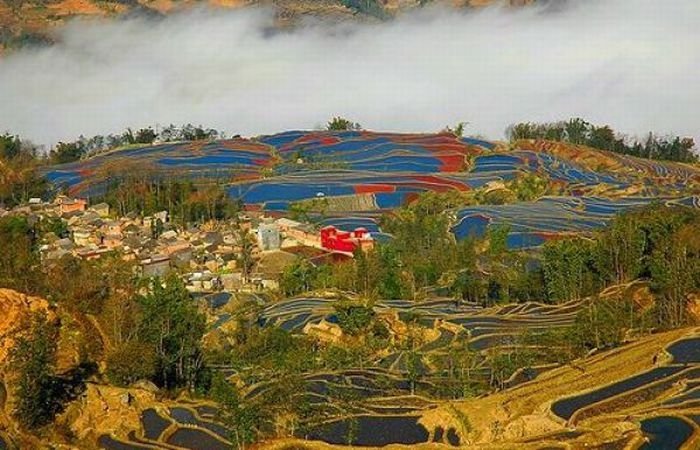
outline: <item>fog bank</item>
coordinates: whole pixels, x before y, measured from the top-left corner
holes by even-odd
[[[9,131],[43,144],[148,125],[192,122],[246,136],[319,126],[333,115],[344,115],[371,129],[403,131],[435,131],[460,121],[469,121],[467,133],[499,139],[508,124],[519,121],[546,121],[578,116],[636,135],[650,130],[700,137],[700,5],[697,0],[590,0],[570,2],[555,10],[540,7],[515,10],[496,7],[474,13],[430,8],[385,23],[329,25],[313,22],[290,31],[272,32],[273,19],[271,11],[254,9],[226,11],[199,10],[158,19],[133,19],[105,22],[73,22],[59,32],[57,44],[49,48],[24,50],[0,59],[0,132]]]

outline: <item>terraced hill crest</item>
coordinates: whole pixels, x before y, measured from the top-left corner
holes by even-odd
[[[559,235],[592,231],[604,225],[617,212],[657,202],[697,207],[700,190],[700,168],[696,165],[648,160],[574,145],[544,141],[517,141],[510,144],[458,137],[450,133],[426,134],[406,134],[365,131],[290,131],[251,139],[239,138],[208,142],[168,143],[110,151],[79,162],[50,168],[45,175],[59,189],[76,196],[99,197],[107,186],[126,176],[157,177],[161,179],[187,178],[202,183],[215,183],[224,186],[230,197],[240,200],[248,209],[265,211],[270,214],[284,214],[297,205],[323,213],[325,225],[362,226],[377,234],[381,231],[376,220],[382,213],[409,204],[424,192],[457,192],[464,196],[464,207],[456,210],[453,232],[458,239],[485,233],[489,225],[508,224],[511,228],[508,244],[513,248],[533,247]],[[539,191],[526,195],[517,192],[522,183],[535,182]]]

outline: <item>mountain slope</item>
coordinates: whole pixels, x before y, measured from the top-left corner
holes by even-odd
[[[700,168],[694,165],[648,160],[567,144],[544,141],[519,141],[509,145],[468,138],[459,138],[449,133],[427,134],[404,134],[363,131],[320,132],[291,131],[252,139],[236,138],[222,141],[169,143],[110,151],[82,161],[50,168],[45,175],[57,188],[77,196],[100,197],[112,183],[136,177],[157,177],[166,182],[186,177],[199,183],[217,183],[233,198],[238,199],[249,209],[281,214],[298,207],[325,215],[328,223],[349,220],[374,232],[379,231],[375,220],[383,213],[408,204],[425,192],[455,192],[463,197],[465,206],[456,210],[453,231],[458,238],[484,234],[490,224],[508,224],[511,228],[508,244],[513,248],[534,247],[558,235],[592,231],[605,225],[616,213],[658,201],[700,208]]]
[[[109,1],[93,0],[0,0],[0,55],[4,51],[24,46],[51,42],[51,31],[75,18],[101,18],[134,15],[145,15],[154,16],[165,15],[195,7],[207,6],[225,9],[261,6],[274,8],[280,26],[287,26],[295,23],[307,16],[319,18],[333,22],[349,20],[373,20],[388,18],[400,12],[418,8],[427,3],[459,7],[478,7],[490,5],[495,0],[434,0],[427,2],[419,0],[372,0],[368,1],[348,0],[115,0]],[[510,0],[511,4],[518,5],[529,3],[534,0]]]

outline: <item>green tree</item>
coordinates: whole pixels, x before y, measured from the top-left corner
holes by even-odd
[[[216,373],[213,378],[208,396],[218,404],[217,415],[217,419],[226,426],[229,431],[229,438],[238,450],[245,450],[246,447],[256,441],[257,435],[256,425],[259,423],[261,418],[257,409],[251,406],[246,405],[241,399],[237,391],[220,373]]]
[[[520,123],[509,126],[506,133],[511,141],[522,139],[542,139],[566,142],[579,145],[584,145],[603,150],[651,159],[687,162],[698,162],[698,156],[695,150],[695,143],[693,139],[688,137],[662,137],[649,133],[643,142],[638,139],[629,139],[617,133],[607,125],[597,126],[579,118],[575,118],[567,121],[563,121],[539,124],[533,123]]]
[[[146,144],[152,144],[156,140],[157,136],[156,132],[150,127],[142,128],[138,130],[134,137],[135,143]]]
[[[85,149],[79,140],[75,142],[69,143],[60,142],[50,151],[50,158],[54,164],[61,164],[73,162],[78,160],[85,155]]]
[[[453,134],[456,137],[460,138],[464,136],[464,134],[466,127],[469,123],[470,122],[458,122],[454,127],[448,126],[445,127],[444,132]]]
[[[39,257],[35,247],[35,238],[34,231],[29,225],[26,219],[21,217],[2,217],[0,221],[0,247],[3,251],[0,255],[0,286],[28,293],[37,293],[41,286],[41,275],[39,269]]]
[[[49,299],[57,302],[72,311],[95,314],[99,313],[109,292],[110,288],[105,270],[119,265],[121,261],[116,261],[106,258],[101,261],[89,261],[69,255],[65,255],[61,258],[46,265],[43,274],[44,295]],[[65,280],[70,280],[69,284]]]
[[[426,374],[425,366],[423,364],[421,355],[415,351],[412,350],[405,353],[406,363],[406,378],[410,385],[411,395],[415,395],[417,382]]]
[[[254,236],[248,232],[242,231],[239,235],[238,242],[239,251],[238,256],[238,263],[243,273],[244,280],[248,280],[250,276],[255,263],[253,253],[256,245]]]
[[[584,353],[589,350],[607,348],[619,346],[624,340],[627,331],[637,328],[648,329],[648,320],[641,314],[637,312],[634,302],[630,299],[618,298],[600,298],[589,301],[578,314],[572,330],[573,335],[569,339],[581,349],[580,353]]]
[[[39,170],[44,161],[37,156],[36,149],[29,143],[22,141],[16,136],[6,134],[0,136],[0,206],[14,206],[27,201],[32,197],[44,197],[47,193],[48,181]]]
[[[154,239],[158,239],[160,236],[164,231],[164,226],[163,221],[159,218],[157,219],[151,223],[151,237]]]
[[[57,327],[49,321],[44,313],[34,313],[23,326],[23,331],[17,336],[14,347],[11,353],[11,366],[18,376],[17,386],[15,395],[17,402],[14,412],[15,417],[24,426],[28,428],[37,428],[50,422],[59,409],[58,394],[54,376],[58,335]]]
[[[607,281],[618,284],[627,282],[637,278],[641,275],[644,262],[644,254],[646,243],[646,236],[636,215],[632,214],[623,214],[616,217],[608,227],[602,232],[597,241],[597,257],[596,266]]]
[[[659,320],[662,326],[674,328],[686,325],[690,319],[688,312],[690,293],[696,293],[700,291],[700,239],[697,234],[700,227],[700,219],[682,226],[676,231],[664,245],[656,245],[650,257],[650,271],[652,283],[652,288],[657,295],[657,307]]]
[[[361,124],[353,122],[343,117],[338,116],[332,118],[328,123],[326,127],[328,131],[339,131],[360,130],[362,129]]]
[[[4,133],[6,134],[0,135],[0,158],[7,160],[11,160],[20,155],[22,148],[22,143],[19,137],[14,135],[10,135],[9,133]]]
[[[291,297],[307,291],[312,290],[315,284],[317,270],[306,258],[299,258],[291,265],[285,268],[280,278],[280,291],[286,296]]]
[[[514,192],[519,201],[533,201],[538,199],[546,194],[549,187],[549,180],[542,176],[532,173],[531,173],[518,177],[507,185],[509,189]]]
[[[141,332],[141,339],[153,346],[157,361],[158,373],[155,380],[163,387],[170,388],[183,386],[193,390],[203,365],[203,356],[201,348],[201,339],[205,331],[205,317],[199,311],[180,279],[173,275],[163,280],[156,279],[151,283],[149,292],[138,299],[142,309]]]
[[[602,284],[600,278],[593,270],[595,257],[594,250],[595,243],[585,238],[574,238],[548,242],[543,249],[543,268],[546,287],[550,299],[554,301],[563,302],[582,298],[593,293],[600,288]]]
[[[40,236],[46,233],[53,233],[56,237],[61,238],[65,238],[69,236],[69,230],[66,222],[60,218],[56,217],[42,217],[40,221],[37,225],[37,231]]]
[[[156,375],[158,361],[153,346],[139,341],[134,340],[123,343],[107,355],[106,363],[107,367],[106,374],[110,381],[116,385],[121,386],[128,386],[139,380],[152,380]]]
[[[337,302],[333,305],[338,319],[338,324],[345,333],[355,336],[359,335],[367,330],[373,322],[375,318],[375,313],[371,306],[364,305],[345,301]]]
[[[505,224],[503,225],[492,225],[488,227],[487,234],[487,238],[489,245],[489,254],[493,257],[499,257],[507,253],[508,249],[507,239],[510,233],[511,228],[509,224]]]

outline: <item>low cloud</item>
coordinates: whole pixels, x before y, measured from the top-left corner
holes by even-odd
[[[274,31],[272,13],[267,10],[199,10],[158,19],[137,18],[111,21],[75,21],[58,32],[58,43],[48,48],[24,50],[0,59],[0,131],[6,130],[44,144],[153,124],[199,123],[235,134],[251,135],[318,126],[333,115],[344,115],[371,129],[406,131],[434,131],[463,120],[470,122],[467,132],[500,139],[507,124],[519,121],[544,121],[579,116],[638,136],[650,130],[700,137],[700,3],[695,0],[590,0],[564,3],[563,7],[512,9],[496,7],[473,12],[429,8],[382,24],[347,23],[335,26],[312,21],[293,30]]]

